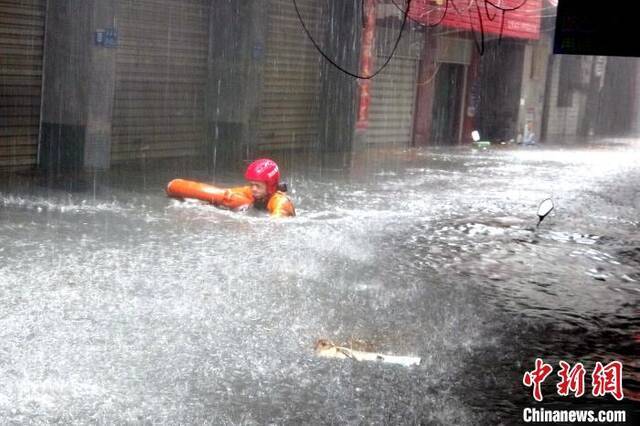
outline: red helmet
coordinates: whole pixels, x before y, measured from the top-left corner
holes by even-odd
[[[249,165],[245,173],[245,179],[249,181],[257,181],[266,183],[267,187],[267,192],[270,194],[276,192],[279,183],[280,175],[277,164],[272,159],[257,159]]]

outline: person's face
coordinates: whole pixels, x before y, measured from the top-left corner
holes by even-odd
[[[252,194],[255,199],[260,200],[266,198],[267,194],[267,187],[266,183],[257,181],[248,181]]]

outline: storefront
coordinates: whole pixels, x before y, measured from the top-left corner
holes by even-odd
[[[484,138],[504,140],[515,139],[522,133],[520,118],[523,114],[522,108],[528,101],[528,95],[522,95],[526,44],[539,38],[541,0],[529,0],[513,10],[502,11],[491,4],[481,7],[475,2],[469,3],[468,7],[448,7],[448,2],[412,1],[410,16],[431,29],[426,34],[425,47],[423,51],[420,78],[426,82],[418,85],[419,112],[416,116],[414,145],[453,144],[468,140],[471,129],[479,129]],[[503,7],[509,9],[509,5],[504,2]]]

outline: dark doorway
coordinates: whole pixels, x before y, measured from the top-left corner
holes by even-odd
[[[431,140],[433,144],[443,145],[446,144],[454,144],[458,142],[461,94],[464,82],[464,65],[443,63],[439,67],[436,79],[432,118],[431,135]]]

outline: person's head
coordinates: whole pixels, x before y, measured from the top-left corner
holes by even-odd
[[[245,173],[245,178],[248,182],[251,188],[252,193],[255,199],[264,199],[276,192],[278,187],[280,176],[279,170],[277,165],[272,159],[258,159],[251,163],[248,167]]]

